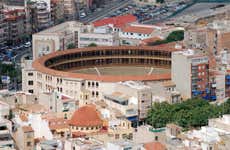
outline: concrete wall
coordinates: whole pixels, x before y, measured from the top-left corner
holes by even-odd
[[[188,60],[186,56],[183,55],[176,52],[174,53],[172,53],[172,68],[171,70],[172,80],[176,85],[176,87],[182,95],[183,96],[187,98],[191,98],[191,69],[190,60]]]

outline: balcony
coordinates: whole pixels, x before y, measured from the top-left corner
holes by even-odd
[[[229,80],[230,80],[230,75],[226,75],[226,79]]]
[[[6,133],[7,134],[0,134],[0,147],[13,147],[14,143],[14,142],[10,134]]]
[[[230,81],[226,81],[225,84],[229,86],[230,85]]]

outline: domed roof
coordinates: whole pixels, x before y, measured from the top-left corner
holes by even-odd
[[[85,126],[98,126],[103,124],[103,122],[99,114],[94,106],[90,105],[86,105],[86,106],[81,107],[75,111],[72,117],[69,122],[69,125],[76,126],[84,127]]]

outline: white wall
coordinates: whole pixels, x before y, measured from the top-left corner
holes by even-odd
[[[190,61],[186,58],[188,57],[181,54],[177,54],[179,53],[175,52],[173,53],[172,54],[172,67],[171,71],[172,81],[176,84],[176,88],[178,89],[181,94],[187,98],[191,98],[191,68]]]

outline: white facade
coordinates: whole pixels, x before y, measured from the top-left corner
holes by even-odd
[[[78,46],[78,42],[79,38],[78,35],[80,31],[82,24],[74,21],[69,21],[71,22],[66,22],[56,26],[50,28],[35,34],[33,34],[33,48],[32,46],[33,52],[33,59],[35,59],[42,56],[59,50],[63,50],[67,49],[70,44],[72,44],[77,47],[80,47]]]
[[[186,56],[180,53],[174,52],[176,53],[172,53],[172,66],[171,70],[172,80],[176,85],[176,87],[181,93],[183,95],[187,98],[190,98],[191,96],[191,79],[190,77],[191,71],[190,67],[191,68],[190,62],[188,60]]]
[[[114,35],[115,34],[111,34],[97,33],[80,33],[79,42],[79,46],[80,48],[89,46],[89,45],[93,43],[97,45],[104,46],[113,46],[117,45],[118,47],[119,43],[119,42]]]
[[[78,22],[74,21],[69,21],[71,22],[66,22],[59,25],[55,26],[33,35],[33,59],[35,59],[42,56],[59,50],[63,50],[68,49],[69,45],[72,45],[77,48],[82,47],[86,47],[93,43],[99,46],[117,46],[119,45],[119,41],[117,35],[110,30],[109,27],[106,26],[99,29],[94,29],[93,26],[89,25],[84,25]]]
[[[28,126],[30,125],[34,131],[34,137],[37,138],[41,138],[45,137],[44,138],[49,140],[53,139],[53,136],[50,129],[49,130],[49,125],[47,121],[42,119],[41,116],[41,114],[30,114],[28,117],[28,121],[26,122],[24,122],[18,117],[15,118],[15,123],[21,126],[26,126],[24,125]]]
[[[121,31],[120,33],[119,31],[119,37],[122,39],[127,39],[125,38],[130,39],[134,39],[141,40],[146,39],[151,37],[151,35],[149,34],[141,33],[129,32],[125,32]]]
[[[189,49],[189,50],[174,52],[172,54],[172,64],[171,71],[172,81],[176,84],[176,88],[181,94],[183,98],[187,99],[192,97],[192,75],[194,74],[198,74],[197,72],[193,73],[192,71],[192,67],[193,65],[204,64],[208,63],[208,58],[205,56],[197,54],[195,54],[195,51]]]

